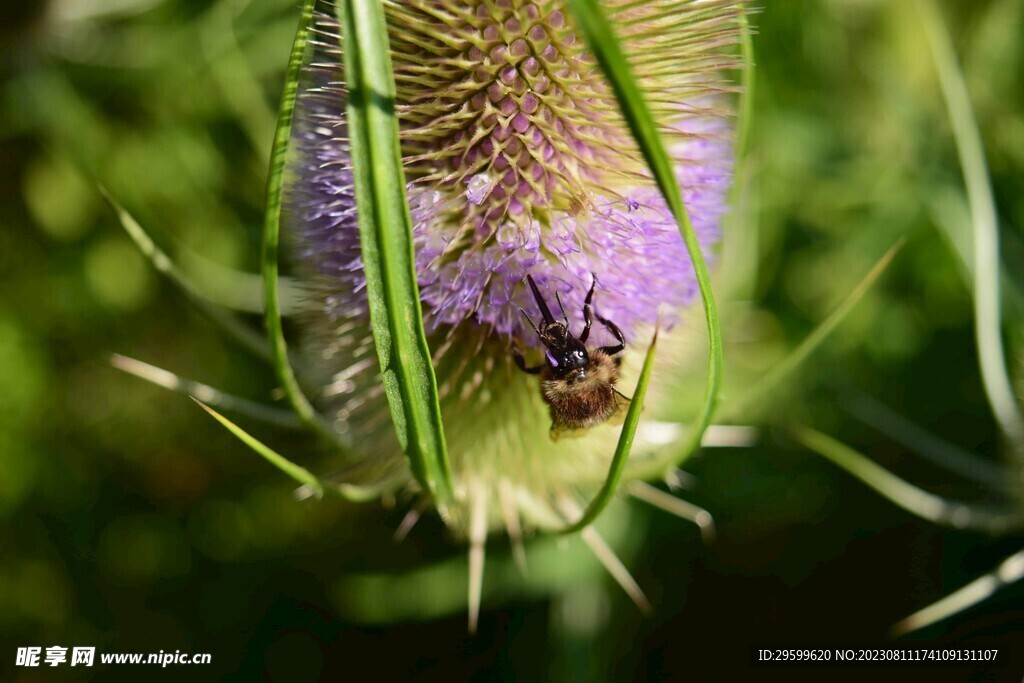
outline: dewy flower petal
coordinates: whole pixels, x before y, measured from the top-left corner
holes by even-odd
[[[455,509],[450,522],[464,532],[470,496],[506,497],[533,525],[554,526],[562,522],[560,498],[598,486],[606,471],[617,426],[601,425],[580,438],[551,442],[536,379],[521,373],[510,363],[513,344],[529,353],[540,345],[519,309],[536,312],[525,278],[530,274],[550,299],[558,294],[575,329],[593,273],[598,277],[595,310],[622,327],[633,359],[658,318],[669,329],[698,292],[693,270],[677,226],[625,128],[612,93],[574,30],[561,0],[487,0],[456,3],[412,0],[386,4],[420,289],[442,397],[442,409],[463,510]],[[339,428],[351,434],[362,459],[349,476],[371,478],[401,468],[402,460],[390,426],[369,325],[345,124],[346,95],[337,24],[326,4],[317,19],[318,36],[299,106],[286,210],[296,261],[317,284],[319,314],[307,320],[307,344],[324,390],[320,398]],[[668,143],[691,219],[705,250],[716,242],[731,176],[731,137],[722,95],[729,90],[721,73],[734,65],[727,49],[738,35],[736,2],[656,0],[648,3],[610,2],[609,9]],[[594,326],[594,344],[612,344],[610,334]],[[501,519],[495,504],[489,514],[495,524]]]

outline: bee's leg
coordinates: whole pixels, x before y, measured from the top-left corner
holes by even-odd
[[[621,330],[613,322],[595,314],[596,318],[614,335],[618,342],[616,345],[602,347],[599,349],[611,357],[623,350],[625,346],[625,339]]]
[[[556,299],[563,317],[563,322],[567,331],[569,327],[569,322],[563,305],[561,301],[559,293],[556,290]]]
[[[633,401],[631,397],[627,396],[613,386],[612,391],[620,397],[624,399],[628,402],[629,402]]]
[[[588,340],[592,324],[592,319],[591,306],[597,280],[594,273],[592,284],[585,299],[583,311],[583,315],[585,323],[585,327],[579,339],[580,343],[584,343]]]
[[[537,335],[541,337],[542,335],[539,329],[533,319],[528,315],[524,309],[520,308],[522,314],[528,322]]]
[[[527,367],[524,357],[517,346],[513,346],[512,352],[514,360],[519,369],[530,374],[539,374],[543,368],[543,364],[532,367]]]

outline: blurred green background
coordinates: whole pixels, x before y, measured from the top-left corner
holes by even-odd
[[[900,235],[908,242],[879,284],[795,376],[737,423],[763,426],[753,448],[707,449],[689,462],[686,497],[714,513],[719,538],[705,546],[693,526],[631,501],[610,509],[601,525],[656,607],[645,619],[575,540],[540,539],[527,547],[529,575],[516,574],[503,539],[491,539],[480,633],[466,635],[464,548],[448,539],[438,519],[426,518],[401,545],[391,540],[406,508],[293,500],[291,483],[239,444],[189,401],[110,368],[110,353],[123,353],[244,396],[278,403],[270,368],[226,338],[137,252],[96,188],[102,182],[216,300],[255,309],[255,281],[232,273],[256,271],[264,174],[279,90],[298,13],[294,0],[18,0],[6,3],[0,41],[0,669],[4,680],[138,680],[140,668],[14,669],[17,646],[95,645],[98,652],[211,652],[211,667],[172,668],[165,679],[309,681],[371,672],[382,680],[712,680],[745,661],[749,642],[881,642],[892,623],[989,570],[1024,544],[1024,535],[995,537],[938,528],[907,514],[790,439],[790,425],[809,424],[857,448],[906,479],[948,498],[1009,506],[1020,494],[1019,466],[1003,449],[977,371],[971,292],[960,253],[970,225],[956,149],[915,3],[854,0],[768,2],[756,17],[757,85],[750,157],[717,277],[726,322],[727,397],[735,398],[826,317]],[[1024,54],[1024,2],[940,2],[980,124],[1000,220],[1008,355],[1020,395],[1024,350],[1020,292],[1024,285]],[[914,636],[945,643],[1024,642],[1024,584]],[[914,452],[937,450],[917,433],[911,450],[898,443],[906,422],[970,454],[986,485],[944,470]],[[317,462],[313,442],[296,434],[254,425],[254,433],[304,463]]]

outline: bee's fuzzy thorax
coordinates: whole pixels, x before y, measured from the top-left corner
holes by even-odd
[[[541,375],[541,389],[544,399],[550,407],[553,431],[583,429],[605,422],[620,408],[620,399],[614,389],[619,377],[619,369],[614,359],[599,349],[588,349],[589,361],[586,371],[586,378],[576,382],[555,378],[548,369]]]

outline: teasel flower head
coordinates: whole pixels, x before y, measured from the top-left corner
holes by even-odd
[[[678,227],[628,131],[615,98],[561,0],[398,0],[385,4],[397,94],[396,109],[413,226],[417,273],[427,334],[434,362],[457,500],[444,517],[456,534],[469,537],[503,527],[512,531],[562,527],[604,481],[620,426],[603,424],[580,435],[553,441],[537,378],[519,371],[512,362],[514,345],[537,363],[544,349],[520,310],[538,313],[525,279],[530,274],[549,302],[559,297],[577,335],[585,296],[596,273],[595,311],[620,326],[626,338],[622,387],[628,392],[657,323],[668,342],[699,289]],[[304,346],[320,406],[351,447],[339,476],[352,484],[386,484],[396,491],[415,486],[392,427],[370,326],[346,123],[347,96],[339,27],[326,3],[316,17],[316,41],[301,87],[286,196],[286,226],[294,262],[312,284],[312,312],[303,318]],[[720,0],[653,0],[644,4],[612,0],[606,6],[673,159],[687,209],[706,258],[711,259],[724,213],[733,164],[727,71],[736,66],[733,47],[739,34],[737,3]],[[590,344],[612,344],[609,333],[595,324]],[[647,403],[660,401],[655,381]],[[672,358],[671,343],[663,343],[665,362]]]

